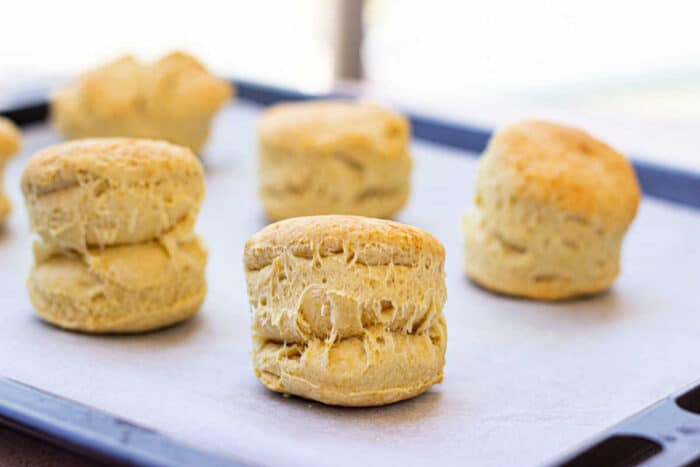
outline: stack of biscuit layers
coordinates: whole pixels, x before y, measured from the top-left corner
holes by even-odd
[[[205,269],[207,253],[193,226],[204,195],[203,170],[195,155],[188,149],[157,140],[116,139],[84,140],[56,145],[39,152],[29,162],[22,177],[22,188],[33,228],[42,238],[35,246],[35,261],[28,283],[31,298],[40,317],[61,327],[89,332],[135,332],[151,330],[183,320],[197,311],[206,294]]]
[[[348,216],[320,216],[291,219],[269,226],[247,241],[244,260],[253,319],[253,361],[256,374],[265,386],[275,391],[299,395],[329,404],[352,406],[381,405],[416,396],[442,380],[447,334],[442,308],[446,298],[444,275],[444,250],[436,239],[417,229],[386,221]]]

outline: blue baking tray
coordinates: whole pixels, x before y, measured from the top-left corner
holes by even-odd
[[[106,464],[144,466],[237,466],[245,464],[235,459],[217,457],[115,416],[10,379],[0,377],[0,423]],[[552,465],[571,467],[592,466],[675,465],[700,466],[700,415],[700,383],[656,404],[588,441]],[[644,194],[700,210],[700,174],[643,161],[633,156],[633,163]],[[491,135],[488,129],[413,113],[409,113],[414,137],[433,143],[463,150],[465,155],[475,155],[483,151]],[[263,106],[279,102],[345,96],[331,95],[312,95],[237,79],[236,84],[239,98]],[[0,112],[21,126],[45,122],[48,116],[48,103],[43,96],[32,101],[23,100]]]

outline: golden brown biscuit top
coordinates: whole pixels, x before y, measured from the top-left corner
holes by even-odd
[[[409,122],[402,116],[373,103],[335,100],[279,104],[274,106],[264,112],[259,121],[259,136],[262,144],[294,150],[355,150],[371,151],[387,157],[400,157],[407,151],[410,134]]]
[[[214,113],[227,101],[231,98],[233,91],[232,85],[209,74],[206,68],[192,56],[179,52],[174,52],[163,57],[148,69],[144,85],[146,102],[155,107],[148,109],[154,113],[159,111],[167,115],[173,116],[208,115]]]
[[[248,239],[245,246],[244,261],[247,270],[258,270],[272,263],[275,258],[288,252],[295,256],[311,259],[317,254],[321,257],[336,255],[344,255],[348,261],[371,266],[392,264],[406,266],[416,266],[421,259],[430,261],[441,268],[444,261],[444,247],[433,235],[419,228],[386,220],[356,216],[326,215],[291,218],[269,225]]]
[[[511,196],[522,197],[538,202],[552,204],[563,210],[587,216],[595,216],[602,220],[616,224],[628,225],[635,216],[639,200],[639,188],[634,171],[627,159],[609,146],[581,130],[549,122],[534,120],[525,120],[503,128],[494,135],[487,148],[480,169],[478,184],[481,188],[498,184],[511,190]]]
[[[6,118],[0,117],[0,163],[19,151],[21,138],[19,129],[17,127],[13,122]]]
[[[42,150],[32,156],[25,167],[22,177],[22,189],[25,194],[31,191],[41,194],[47,193],[78,184],[87,176],[102,177],[117,183],[154,183],[163,178],[197,178],[203,181],[203,169],[196,155],[188,148],[156,140],[120,138],[100,138],[79,140],[53,145]]]
[[[133,57],[129,55],[84,73],[78,81],[58,91],[56,99],[78,99],[86,111],[100,118],[110,118],[145,112],[150,115],[160,115],[173,118],[194,117],[213,114],[231,97],[233,89],[230,84],[211,75],[204,66],[191,56],[181,52],[175,52],[165,56],[151,65],[143,64]]]

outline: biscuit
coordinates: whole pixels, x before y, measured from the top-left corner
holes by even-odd
[[[21,138],[19,130],[11,120],[0,117],[0,171],[2,171],[9,158],[14,155],[19,151]],[[11,204],[9,198],[5,195],[4,188],[4,179],[0,175],[0,223],[4,222],[8,216],[11,210]]]
[[[21,139],[20,131],[14,123],[8,119],[0,117],[0,161],[4,162],[19,151]]]
[[[264,112],[259,123],[259,193],[266,215],[273,220],[299,216],[325,214],[350,214],[374,217],[390,217],[403,207],[408,198],[411,167],[412,163],[408,151],[410,132],[409,122],[403,117],[372,103],[344,101],[312,101],[276,105]]]
[[[204,195],[203,169],[198,159],[189,149],[160,141],[134,139],[112,138],[82,140],[51,146],[39,152],[30,159],[23,173],[21,184],[33,229],[46,241],[65,249],[84,250],[89,247],[101,247],[150,241],[173,229],[179,224],[191,225],[196,217]]]
[[[274,391],[292,394],[334,405],[357,406],[383,405],[418,395],[442,381],[447,335],[442,308],[446,299],[443,246],[433,236],[419,229],[389,221],[352,216],[311,216],[291,219],[272,224],[250,238],[245,245],[244,262],[252,315],[253,363],[256,375],[266,387]]]
[[[207,254],[198,237],[170,242],[167,246],[157,241],[102,249],[93,249],[80,253],[58,250],[44,243],[35,246],[35,264],[31,270],[28,282],[29,295],[38,315],[48,322],[63,328],[93,333],[122,333],[147,331],[167,326],[188,318],[197,312],[206,294],[205,267]]]
[[[207,260],[206,250],[193,228],[204,194],[204,175],[200,162],[190,149],[161,141],[118,138],[81,140],[48,147],[33,156],[26,165],[22,178],[22,188],[32,227],[43,239],[35,244],[35,262],[28,279],[29,294],[38,315],[46,321],[66,329],[94,333],[125,333],[149,331],[187,319],[197,312],[206,294],[205,268]]]
[[[608,289],[618,274],[623,237],[636,214],[640,192],[633,168],[621,154],[583,131],[544,121],[526,120],[501,129],[493,137],[479,163],[474,211],[463,219],[466,273],[475,282],[493,291],[536,299],[555,300],[593,294]]]
[[[200,151],[208,138],[211,119],[232,96],[233,89],[230,84],[209,74],[205,67],[193,57],[181,52],[175,52],[165,56],[151,65],[143,64],[131,56],[126,56],[83,74],[78,81],[62,88],[53,96],[51,104],[51,118],[55,127],[69,139],[97,137],[131,137],[161,139],[189,147],[196,152]]]

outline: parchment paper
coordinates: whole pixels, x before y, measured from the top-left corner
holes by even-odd
[[[415,161],[412,198],[398,220],[425,228],[435,234],[446,246],[449,297],[445,308],[449,335],[445,382],[419,398],[380,409],[340,409],[268,392],[254,377],[249,360],[249,316],[241,259],[244,240],[266,223],[255,197],[255,118],[259,109],[239,102],[221,115],[206,154],[208,193],[197,227],[210,247],[209,295],[198,318],[162,332],[130,337],[97,337],[64,332],[43,324],[34,315],[25,290],[25,278],[31,263],[31,236],[18,187],[19,175],[29,153],[59,139],[43,125],[27,130],[23,155],[10,163],[5,181],[16,208],[0,242],[0,373],[141,423],[203,449],[262,465],[531,465],[548,461],[594,434],[700,377],[700,278],[700,212],[646,198],[625,243],[623,273],[610,292],[591,299],[554,305],[499,297],[476,288],[463,277],[458,222],[472,199],[475,159],[443,148],[415,143],[413,150]]]

